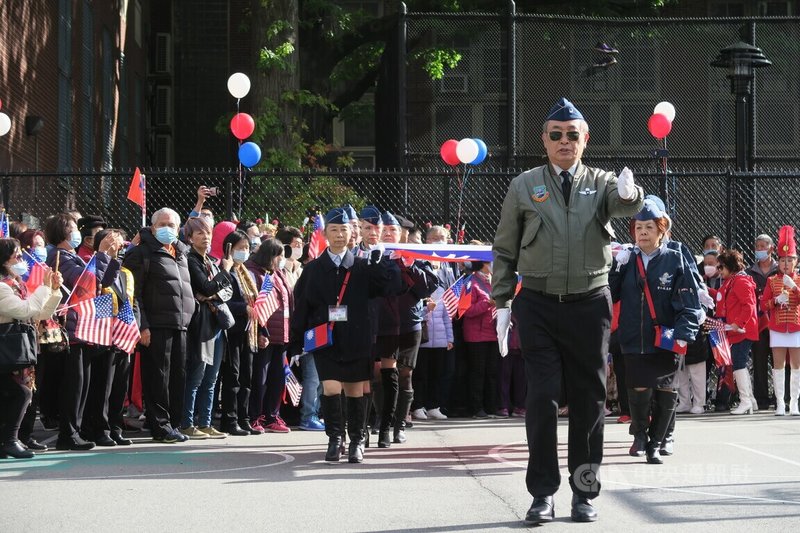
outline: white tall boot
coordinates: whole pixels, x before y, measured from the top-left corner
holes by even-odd
[[[774,392],[776,399],[776,403],[775,416],[786,416],[784,395],[785,393],[785,368],[772,370]]]
[[[677,404],[676,413],[689,413],[692,405],[690,397],[691,391],[690,387],[688,365],[683,365],[682,363],[676,372],[673,385],[677,393]]]
[[[752,414],[753,412],[753,408],[751,400],[752,392],[752,387],[748,370],[746,368],[734,371],[734,376],[737,388],[739,392],[739,404],[737,408],[730,411],[731,415]],[[798,374],[798,378],[800,381],[800,374]]]
[[[790,415],[796,416],[800,416],[800,409],[798,405],[798,398],[800,391],[800,369],[796,369],[792,368],[790,378]]]
[[[694,414],[701,414],[705,412],[706,398],[706,362],[687,365],[687,369],[689,373],[691,382],[692,402],[691,412]]]

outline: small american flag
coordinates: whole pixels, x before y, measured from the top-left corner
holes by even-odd
[[[321,214],[316,214],[313,219],[314,223],[313,231],[310,238],[308,252],[309,259],[314,259],[320,256],[320,255],[325,249],[327,245],[326,239],[324,235],[324,221]]]
[[[441,300],[445,307],[450,317],[452,318],[456,315],[458,308],[458,303],[462,292],[466,283],[466,279],[463,274],[456,282],[443,293]]]
[[[732,365],[731,349],[725,330],[725,323],[719,320],[711,318],[707,318],[703,324],[703,328],[708,330],[709,340],[714,358],[718,366],[728,366]]]
[[[113,315],[113,304],[112,295],[106,294],[97,297],[82,301],[76,308],[77,320],[75,331],[75,337],[80,340],[97,345],[107,346],[111,346],[111,335]]]
[[[0,214],[0,238],[8,238],[9,234],[9,226],[8,217],[4,209]]]
[[[29,292],[34,292],[39,286],[43,285],[45,273],[51,269],[48,266],[40,262],[31,254],[27,250],[23,250],[23,257],[29,266],[28,273],[22,277]]]
[[[140,338],[139,328],[134,316],[133,310],[130,303],[127,299],[120,307],[118,313],[113,322],[112,330],[113,344],[121,350],[129,354],[133,352]]]
[[[266,326],[268,319],[279,307],[278,295],[274,288],[271,275],[269,273],[265,273],[264,279],[260,290],[254,305],[254,313],[258,321],[262,326]]]
[[[287,392],[293,406],[299,406],[302,392],[302,386],[298,381],[288,364],[287,358],[284,355],[285,392]]]

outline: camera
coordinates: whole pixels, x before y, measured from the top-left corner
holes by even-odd
[[[210,196],[217,196],[218,194],[218,187],[208,187],[207,190],[207,194]]]

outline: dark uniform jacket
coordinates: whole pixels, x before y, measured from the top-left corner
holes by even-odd
[[[351,273],[342,301],[347,307],[348,321],[336,322],[333,328],[334,345],[314,351],[316,357],[331,357],[339,361],[347,361],[371,357],[372,338],[369,320],[369,298],[400,293],[401,289],[400,271],[395,262],[382,260],[371,264],[368,260],[355,257],[349,249],[344,255],[341,266],[337,267],[326,251],[306,266],[294,289],[295,310],[291,317],[291,325],[289,353],[295,355],[303,352],[304,331],[328,322],[330,306],[335,305],[347,271]]]
[[[195,300],[193,294],[187,260],[188,246],[178,241],[174,243],[175,257],[171,255],[155,237],[149,227],[140,230],[141,244],[127,251],[123,265],[133,273],[135,296],[141,316],[140,328],[157,328],[186,330],[195,310]]]
[[[646,270],[646,276],[656,313],[657,323],[653,322],[644,292],[644,283],[638,271],[637,260],[641,252],[632,253],[628,262],[617,273],[616,264],[612,268],[609,279],[613,301],[621,301],[618,335],[622,354],[656,353],[654,327],[660,325],[674,329],[674,338],[690,342],[695,339],[698,330],[701,310],[697,292],[699,288],[695,278],[687,267],[681,253],[662,244],[659,254],[649,260]]]

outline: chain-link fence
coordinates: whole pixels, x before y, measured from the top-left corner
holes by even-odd
[[[714,19],[597,19],[536,15],[444,14],[410,14],[407,20],[408,43],[422,48],[454,51],[462,56],[456,67],[434,81],[424,69],[425,53],[410,54],[407,85],[407,160],[411,166],[438,164],[438,147],[448,138],[480,137],[488,144],[490,165],[529,167],[542,163],[541,125],[550,106],[565,95],[580,108],[592,129],[588,157],[646,166],[657,143],[647,131],[647,121],[659,100],[674,103],[678,113],[668,140],[672,168],[717,170],[734,167],[734,102],[726,70],[709,66],[720,50],[740,40],[754,40],[772,62],[772,67],[758,69],[754,93],[754,153],[750,154],[757,168],[792,168],[800,164],[796,148],[800,133],[800,37],[800,18]],[[602,53],[595,48],[601,42],[619,51],[615,54]]]
[[[478,169],[466,176],[455,170],[348,171],[317,173],[265,172],[242,175],[233,170],[174,170],[146,169],[148,216],[159,207],[172,207],[184,218],[195,204],[197,188],[201,185],[219,188],[219,194],[206,202],[220,220],[231,213],[240,219],[278,220],[287,225],[301,226],[310,209],[323,210],[350,202],[359,211],[366,203],[405,216],[421,227],[427,224],[450,224],[453,229],[465,225],[466,238],[490,242],[498,224],[501,206],[510,182],[520,171],[507,169]],[[775,236],[781,224],[800,224],[800,205],[797,201],[800,170],[782,173],[679,170],[665,175],[661,172],[639,172],[635,178],[648,194],[655,194],[665,199],[674,221],[673,236],[696,250],[700,249],[704,235],[717,234],[728,244],[738,247],[749,257],[755,236],[761,232]],[[98,174],[73,172],[69,175],[7,174],[2,180],[11,220],[23,219],[33,226],[41,226],[47,216],[65,209],[75,209],[84,214],[100,214],[113,226],[135,232],[141,225],[141,208],[126,199],[132,171]],[[629,241],[627,220],[618,219],[613,222],[618,240]]]

